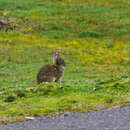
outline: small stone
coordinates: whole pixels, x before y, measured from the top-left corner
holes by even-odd
[[[64,117],[67,117],[68,115],[68,113],[64,113]]]
[[[32,120],[36,119],[33,117],[25,117],[25,119]]]

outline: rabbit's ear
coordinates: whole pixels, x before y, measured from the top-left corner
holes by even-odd
[[[57,59],[59,56],[59,52],[54,52],[52,56],[54,58],[52,59]]]
[[[58,52],[54,52],[52,56],[53,60],[53,64],[57,64],[56,63],[57,58],[58,60],[59,54]]]

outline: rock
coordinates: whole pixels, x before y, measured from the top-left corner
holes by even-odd
[[[6,19],[1,19],[0,21],[0,25],[7,25],[8,24],[8,20]]]

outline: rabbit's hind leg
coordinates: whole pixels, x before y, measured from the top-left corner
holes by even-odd
[[[48,77],[48,82],[55,82],[56,78],[54,77]]]
[[[54,76],[52,79],[53,82],[56,82],[56,78]]]

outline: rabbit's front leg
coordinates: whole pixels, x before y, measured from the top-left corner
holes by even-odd
[[[59,79],[60,88],[62,88],[61,83],[61,79]]]
[[[55,82],[58,82],[60,84],[60,88],[62,88],[61,83],[61,78],[57,78]]]

